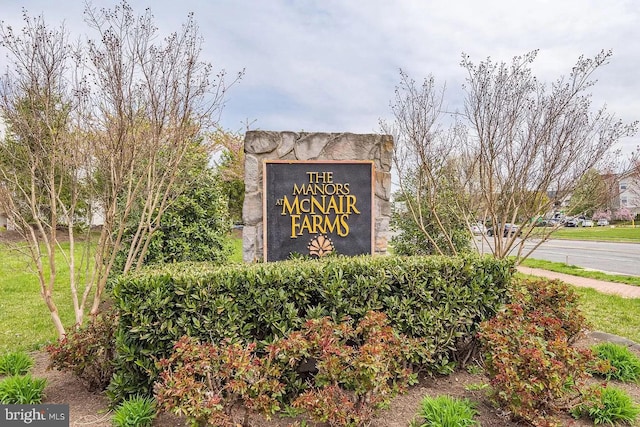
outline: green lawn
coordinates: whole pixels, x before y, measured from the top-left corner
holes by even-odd
[[[33,350],[55,341],[57,337],[48,309],[40,295],[40,290],[37,277],[30,268],[29,257],[11,249],[5,244],[0,244],[0,317],[0,354],[12,350]],[[54,289],[54,300],[57,305],[62,321],[66,328],[72,327],[75,322],[69,282],[69,270],[66,266],[61,254],[59,254],[57,268],[57,277]],[[231,262],[242,262],[242,238],[233,238],[232,242],[234,251],[230,259]],[[79,258],[84,245],[77,245],[76,256]],[[69,251],[69,245],[62,243],[62,250]]]
[[[32,350],[56,339],[57,335],[50,317],[49,311],[41,297],[37,277],[30,269],[30,265],[26,256],[11,250],[5,245],[0,245],[0,257],[2,261],[0,265],[0,354],[9,350]],[[58,306],[64,326],[73,325],[74,321],[73,311],[69,286],[69,269],[60,268],[54,289],[54,300]]]
[[[592,329],[606,332],[627,338],[639,344],[640,342],[640,299],[623,298],[619,296],[602,294],[591,288],[577,288],[576,286],[575,290],[580,296],[580,307],[590,324]]]
[[[243,258],[242,249],[242,239],[241,237],[239,238],[233,238],[232,241],[233,248],[233,252],[229,260],[232,262],[240,263],[243,261],[242,256]]]
[[[567,228],[563,227],[555,231],[551,236],[552,239],[587,240],[622,242],[631,242],[640,243],[640,225],[635,227],[627,226],[588,227]],[[538,230],[533,231],[538,232]]]

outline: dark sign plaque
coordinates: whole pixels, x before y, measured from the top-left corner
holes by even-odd
[[[373,223],[374,167],[372,161],[265,161],[264,166],[263,218],[264,224],[264,258],[267,262],[287,259],[293,254],[311,255],[320,257],[330,253],[348,255],[373,254]]]

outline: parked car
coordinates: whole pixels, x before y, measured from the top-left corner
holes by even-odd
[[[597,222],[597,226],[607,226],[609,225],[609,221],[605,219],[599,219]]]
[[[567,220],[564,225],[566,226],[564,227],[578,227],[579,225],[579,220],[574,218]]]
[[[506,223],[503,228],[503,234],[502,232],[503,237],[509,237],[515,234],[519,235],[521,234],[521,230],[520,230],[518,225],[513,224],[509,223]],[[494,235],[494,231],[493,227],[491,227],[487,229],[487,234],[488,236],[492,236]]]
[[[475,224],[471,224],[471,232],[475,235],[480,235],[486,233],[486,227],[481,223],[473,223]]]
[[[556,227],[560,225],[560,221],[556,219],[548,219],[546,223],[546,226],[549,227]]]
[[[593,221],[591,220],[586,219],[582,221],[581,224],[582,227],[593,227],[594,225]]]
[[[559,221],[555,219],[542,219],[544,220],[539,220],[536,224],[537,227],[556,227],[559,223]]]

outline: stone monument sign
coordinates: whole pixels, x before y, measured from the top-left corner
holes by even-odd
[[[294,254],[321,256],[332,253],[347,255],[386,253],[390,212],[390,174],[393,140],[389,135],[338,133],[309,133],[250,131],[245,135],[245,200],[243,208],[243,258],[246,262],[283,260]]]

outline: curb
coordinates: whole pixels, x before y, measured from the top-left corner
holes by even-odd
[[[587,334],[591,337],[600,340],[610,342],[616,344],[622,345],[634,350],[640,351],[640,344],[634,342],[634,341],[615,335],[600,331],[592,331]]]

